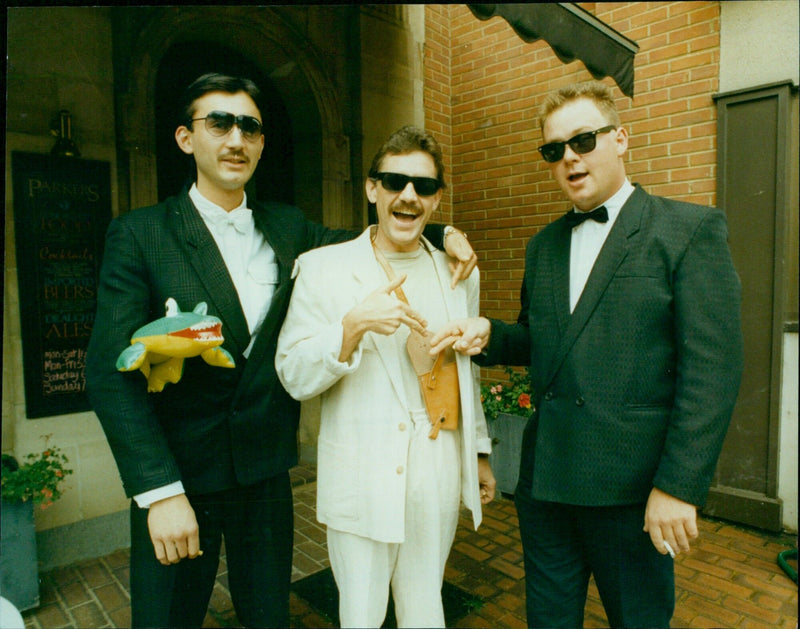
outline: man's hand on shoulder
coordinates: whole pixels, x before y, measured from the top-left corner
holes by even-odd
[[[458,282],[469,277],[472,272],[477,265],[478,259],[467,238],[465,233],[451,226],[446,226],[444,234],[444,242],[445,252],[453,259],[448,263],[452,274],[451,288],[455,288]]]
[[[174,564],[187,557],[192,559],[203,553],[199,548],[199,528],[194,511],[185,494],[180,494],[155,502],[149,507],[148,520],[148,526],[156,557],[161,564],[166,565]]]

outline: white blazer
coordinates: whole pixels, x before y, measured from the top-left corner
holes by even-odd
[[[276,356],[276,372],[287,391],[299,401],[321,395],[321,423],[318,443],[317,520],[336,529],[390,544],[404,541],[406,470],[410,435],[413,428],[397,355],[397,346],[392,337],[368,332],[345,364],[338,360],[342,341],[342,317],[375,290],[389,282],[373,253],[369,228],[355,240],[312,250],[298,257],[294,272],[296,280],[289,308],[280,336]],[[475,529],[482,521],[476,453],[492,451],[480,399],[479,370],[466,355],[456,354],[460,391],[460,429],[462,500],[472,513]],[[477,269],[454,289],[450,288],[451,275],[446,256],[423,239],[423,244],[432,254],[450,320],[479,314],[479,279]]]

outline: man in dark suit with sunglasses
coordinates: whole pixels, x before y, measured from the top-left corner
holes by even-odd
[[[299,405],[285,391],[275,375],[274,361],[277,339],[292,289],[291,273],[296,256],[314,247],[355,237],[354,233],[330,230],[306,220],[296,207],[248,200],[244,192],[265,147],[256,86],[247,79],[212,74],[199,77],[187,90],[175,138],[180,150],[194,158],[197,177],[190,189],[153,207],[136,210],[113,221],[108,231],[99,287],[98,309],[87,358],[87,385],[90,399],[107,436],[131,504],[131,572],[132,622],[135,627],[201,626],[214,584],[224,536],[231,594],[239,622],[248,627],[286,627],[292,562],[293,508],[288,469],[297,463],[296,445]],[[165,302],[171,297],[181,311],[192,311],[201,301],[222,323],[224,346],[236,365],[226,370],[196,358],[186,359],[180,380],[168,383],[161,392],[149,393],[141,373],[117,371],[117,358],[138,328],[165,315]],[[465,259],[463,236],[445,239]],[[457,273],[471,272],[470,262]]]
[[[740,313],[741,290],[728,247],[725,216],[720,210],[651,196],[627,180],[623,159],[628,147],[628,132],[620,123],[611,90],[600,82],[566,87],[546,100],[539,118],[545,143],[539,150],[574,208],[533,237],[527,247],[520,313],[515,325],[483,318],[457,322],[432,341],[439,347],[451,343],[483,364],[530,365],[536,408],[524,432],[519,482],[515,493],[525,557],[528,624],[533,627],[582,627],[588,580],[592,573],[612,627],[668,627],[675,606],[673,555],[690,550],[690,541],[698,535],[696,511],[704,503],[736,400],[743,364]]]

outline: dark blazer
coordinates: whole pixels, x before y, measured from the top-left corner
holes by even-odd
[[[186,192],[155,206],[136,210],[112,221],[107,234],[99,287],[97,314],[88,350],[86,372],[89,398],[107,436],[129,497],[182,479],[187,493],[204,493],[257,482],[287,470],[297,462],[296,432],[300,405],[287,394],[276,377],[274,362],[277,339],[289,302],[292,286],[291,273],[296,256],[312,248],[354,237],[350,231],[333,231],[306,220],[298,208],[274,203],[250,203],[255,223],[273,248],[279,267],[279,282],[268,313],[247,360],[242,354],[251,338],[234,286],[215,242]],[[191,310],[201,301],[208,303],[208,313],[222,319],[223,345],[235,359],[235,369],[208,366],[200,357],[186,359],[182,379],[176,384],[167,384],[162,393],[147,393],[145,377],[138,371],[122,373],[114,368],[118,356],[130,343],[131,334],[141,326],[165,315],[165,301],[172,296],[183,311]]]
[[[653,486],[696,506],[704,503],[736,400],[743,363],[740,315],[741,290],[728,247],[726,221],[722,211],[648,195],[638,186],[617,217],[572,315],[569,310],[570,227],[563,218],[551,223],[528,243],[518,323],[511,325],[493,320],[489,347],[481,364],[530,364],[536,411],[525,429],[519,487],[536,499],[581,505],[619,505],[645,502]]]

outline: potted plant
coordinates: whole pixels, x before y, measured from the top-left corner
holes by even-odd
[[[521,371],[506,367],[504,370],[509,380],[504,382],[498,381],[481,385],[481,399],[494,449],[490,458],[499,491],[508,494],[514,494],[518,478],[523,430],[533,410],[530,374],[527,367]]]
[[[2,454],[2,486],[0,510],[2,531],[0,539],[0,593],[22,611],[39,605],[39,589],[34,516],[33,508],[35,503],[46,509],[62,494],[61,482],[73,471],[66,467],[68,460],[58,447],[46,445],[50,437],[45,437],[45,449],[40,453],[32,453],[25,456],[21,465],[12,455]]]
[[[503,369],[508,377],[508,383],[496,382],[481,385],[481,400],[485,416],[489,422],[493,422],[502,414],[518,416],[528,418],[532,410],[530,370],[526,367],[523,371],[517,371],[508,366]]]

